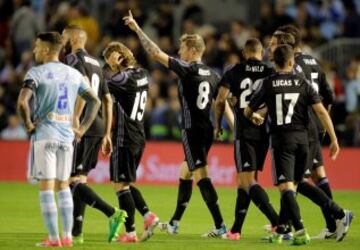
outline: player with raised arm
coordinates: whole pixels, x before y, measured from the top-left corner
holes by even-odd
[[[47,32],[38,34],[34,49],[35,59],[39,66],[33,67],[26,74],[23,86],[18,98],[18,110],[27,130],[31,134],[32,148],[32,163],[29,172],[32,177],[39,180],[41,210],[49,236],[47,240],[36,245],[50,247],[72,246],[73,206],[73,202],[68,180],[70,176],[72,164],[74,133],[77,140],[81,138],[91,125],[100,106],[100,102],[78,71],[60,62],[58,58],[62,43],[60,34],[56,32]],[[74,106],[78,95],[86,101],[87,109],[81,124],[73,131],[72,127]],[[62,227],[62,240],[60,241],[58,225],[58,209],[61,215]],[[55,190],[58,194],[58,208],[55,201]],[[33,106],[28,103],[32,100]]]
[[[90,171],[95,168],[98,161],[98,154],[102,145],[102,150],[105,155],[110,155],[112,148],[110,132],[111,132],[112,116],[112,100],[107,86],[103,79],[102,69],[98,60],[88,54],[85,49],[87,38],[87,34],[82,28],[72,25],[65,28],[62,33],[65,49],[70,53],[65,56],[65,63],[79,71],[87,79],[91,87],[98,97],[102,102],[102,109],[100,108],[94,121],[83,137],[80,142],[76,144],[74,152],[73,169],[70,181],[70,186],[72,189],[74,204],[74,224],[72,232],[74,239],[74,243],[81,245],[84,241],[82,230],[86,205],[96,208],[109,218],[109,230],[108,241],[110,242],[115,239],[121,225],[124,221],[126,214],[117,208],[110,205],[95,193],[87,184],[87,176]],[[84,113],[87,108],[81,98],[78,98],[75,108],[74,120],[75,128],[79,125]]]
[[[136,61],[131,51],[121,43],[117,42],[111,42],[103,52],[106,63],[111,67],[111,76],[106,77],[110,92],[113,95],[115,103],[114,112],[114,126],[112,138],[114,146],[114,150],[111,156],[110,167],[110,174],[118,199],[120,208],[124,209],[128,215],[127,221],[125,223],[126,233],[118,237],[118,242],[137,242],[138,240],[135,228],[135,207],[141,213],[144,218],[144,231],[140,241],[146,240],[152,236],[154,230],[159,222],[159,218],[153,213],[149,209],[140,191],[134,185],[136,178],[136,172],[141,160],[145,146],[144,115],[150,81],[149,73],[144,69],[136,65]]]
[[[263,48],[261,43],[258,39],[252,38],[246,41],[243,51],[245,57],[245,61],[235,65],[226,72],[221,81],[218,95],[216,101],[216,121],[215,136],[218,137],[221,132],[221,122],[225,107],[226,100],[230,93],[237,99],[237,103],[234,108],[235,112],[236,122],[234,148],[234,154],[236,166],[238,187],[235,211],[235,220],[231,230],[228,231],[226,239],[235,240],[240,239],[241,230],[250,204],[250,199],[261,210],[271,223],[272,227],[278,226],[278,216],[271,204],[268,196],[264,189],[257,183],[257,177],[258,171],[262,171],[269,146],[269,136],[265,124],[258,126],[255,125],[244,116],[244,110],[247,106],[253,93],[264,78],[274,73],[272,69],[262,62],[263,52]]]
[[[329,112],[334,99],[334,95],[329,83],[327,82],[325,73],[323,71],[320,64],[315,58],[308,54],[303,53],[301,49],[301,34],[298,28],[292,25],[286,25],[278,28],[275,34],[279,32],[285,32],[292,35],[294,38],[295,63],[297,64],[297,71],[302,72],[305,76],[312,84],[314,88],[319,94],[323,104]],[[321,148],[322,141],[326,132],[313,111],[311,109],[310,114],[309,134],[310,160],[310,165],[311,177],[313,181],[319,188],[325,192],[327,196],[331,199],[333,198],[328,178],[327,178],[324,166]],[[322,209],[323,214],[326,222],[326,226],[316,238],[319,239],[328,239],[336,237],[336,224],[334,219]],[[304,184],[302,188],[300,188],[299,192],[306,193],[307,187],[310,184]]]
[[[310,243],[310,238],[303,226],[300,214],[300,210],[295,198],[296,190],[296,184],[302,181],[307,167],[309,151],[308,143],[309,105],[315,111],[322,123],[329,133],[331,141],[330,148],[330,155],[334,160],[339,152],[339,148],[333,126],[332,122],[317,93],[308,81],[300,75],[293,72],[294,60],[294,53],[291,45],[280,45],[275,50],[273,56],[277,73],[269,77],[264,80],[262,86],[253,96],[244,112],[246,117],[251,118],[253,114],[253,110],[257,110],[259,106],[266,102],[271,123],[270,128],[274,169],[274,182],[278,187],[281,194],[281,204],[291,220],[296,231],[294,234],[293,245],[300,245]],[[350,226],[352,214],[348,211],[342,209],[328,199],[328,205],[323,207],[338,221],[339,227],[337,233],[339,237],[344,238]],[[271,242],[277,243],[281,243],[282,239],[282,228],[280,224],[270,239]],[[257,116],[252,118],[256,120]],[[262,122],[260,118],[258,122]]]
[[[210,111],[212,100],[218,84],[219,78],[213,70],[201,62],[202,55],[205,49],[205,45],[203,39],[198,35],[183,35],[180,40],[179,59],[171,57],[159,49],[159,48],[142,30],[134,19],[130,11],[128,16],[124,18],[125,24],[137,34],[143,47],[150,55],[154,59],[176,73],[180,79],[178,82],[178,89],[180,102],[182,109],[182,138],[185,155],[185,160],[181,166],[180,180],[176,210],[169,223],[162,224],[163,229],[171,233],[177,233],[180,220],[190,199],[192,191],[192,178],[193,176],[199,188],[203,198],[213,218],[215,224],[215,228],[202,236],[207,237],[220,237],[227,232],[220,210],[217,193],[208,175],[207,158],[208,153],[213,141],[213,128],[210,118]]]

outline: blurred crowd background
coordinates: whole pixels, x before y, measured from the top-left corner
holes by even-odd
[[[130,8],[135,17],[147,33],[158,43],[162,50],[171,55],[177,55],[178,39],[182,33],[198,33],[204,37],[207,45],[203,61],[222,74],[227,67],[241,60],[240,49],[249,37],[259,37],[266,48],[271,35],[278,26],[291,23],[301,28],[304,41],[303,50],[315,56],[321,61],[328,80],[335,92],[335,103],[332,110],[332,116],[342,146],[360,146],[360,0],[179,0],[91,0],[73,1],[51,0],[0,0],[0,138],[4,140],[26,140],[28,137],[16,113],[16,101],[24,75],[33,64],[32,47],[37,33],[46,30],[55,30],[61,32],[67,24],[76,24],[81,26],[87,31],[89,39],[87,49],[90,54],[102,59],[101,55],[104,48],[111,40],[123,41],[133,52],[139,64],[151,71],[153,81],[150,88],[146,116],[146,133],[148,138],[154,140],[180,140],[180,132],[178,127],[180,107],[177,97],[176,76],[166,69],[150,60],[134,35],[123,23],[122,19]],[[228,128],[223,136],[224,141],[231,141],[232,133]]]

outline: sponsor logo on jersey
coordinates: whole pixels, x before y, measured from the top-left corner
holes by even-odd
[[[62,115],[52,112],[50,112],[47,116],[49,120],[53,121],[64,122],[71,121],[71,116],[69,115]]]

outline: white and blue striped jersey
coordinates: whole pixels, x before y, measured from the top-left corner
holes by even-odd
[[[51,62],[31,68],[27,73],[24,79],[24,82],[31,80],[34,82],[33,95],[32,120],[37,123],[35,132],[33,136],[35,141],[40,140],[54,139],[63,142],[72,142],[74,139],[74,134],[72,128],[73,116],[76,99],[78,95],[81,95],[88,90],[90,86],[79,72],[71,67],[59,62]]]

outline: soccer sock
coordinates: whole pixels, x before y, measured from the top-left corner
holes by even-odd
[[[217,202],[218,201],[218,197],[215,189],[210,179],[211,178],[203,178],[196,184],[199,186],[203,199],[208,207],[214,220],[215,226],[217,229],[221,227],[223,223],[223,219],[220,210],[219,206]]]
[[[303,229],[304,227],[301,221],[300,210],[300,209],[297,202],[295,197],[296,193],[292,190],[287,189],[289,190],[283,190],[281,194],[281,197],[284,207],[290,218],[296,231]]]
[[[130,186],[130,189],[133,199],[134,200],[136,209],[140,212],[142,216],[146,216],[144,215],[149,212],[149,209],[141,193],[136,187],[132,186]]]
[[[78,183],[81,183],[79,182],[73,182],[69,185],[70,187],[72,192],[73,198],[74,207],[73,214],[73,223],[72,236],[78,236],[82,233],[82,229],[84,220],[84,216],[86,207],[86,203],[83,202],[79,196],[74,194],[75,188]]]
[[[298,192],[309,198],[309,199],[322,208],[326,212],[332,215],[334,219],[340,219],[344,217],[345,215],[344,211],[333,201],[320,189],[317,187],[312,185],[307,182],[302,182],[298,184]]]
[[[55,199],[54,191],[50,190],[46,190],[48,191],[40,191],[40,202],[41,210],[49,236],[50,241],[51,240],[59,240],[58,219],[58,212],[56,204]]]
[[[275,210],[271,204],[268,196],[264,189],[258,184],[257,183],[252,185],[249,188],[249,195],[251,199],[254,203],[268,219],[273,227],[277,226],[279,221],[279,217]]]
[[[86,203],[88,205],[97,209],[101,211],[108,217],[112,216],[114,214],[115,210],[113,207],[108,204],[103,200],[87,185],[83,183],[76,183],[73,187],[73,192],[74,196],[76,196],[80,197],[82,201]]]
[[[67,238],[71,238],[72,237],[73,217],[73,201],[71,192],[69,187],[65,189],[64,189],[59,192],[58,193],[58,204],[61,215],[62,225],[63,237]]]
[[[126,211],[128,216],[125,223],[126,232],[131,232],[135,231],[135,217],[134,219],[135,211],[135,204],[130,190],[123,190],[117,192],[117,195],[119,203],[119,207],[124,210]]]
[[[286,203],[285,205],[283,199],[281,199],[280,204],[279,220],[279,224],[277,227],[277,232],[283,234],[291,232],[292,227],[286,209]]]
[[[248,194],[244,189],[240,188],[238,188],[237,193],[236,203],[235,210],[235,220],[231,230],[232,233],[241,233],[242,228],[247,212],[248,208],[250,204],[250,198]]]
[[[333,199],[332,193],[330,187],[328,179],[325,176],[324,178],[320,178],[316,184],[321,190],[323,190],[330,199]],[[322,212],[326,222],[326,226],[330,232],[335,232],[336,230],[336,221],[332,218],[331,214],[330,214],[323,209],[322,208]]]
[[[170,225],[173,225],[173,221],[180,221],[185,210],[190,200],[192,193],[192,185],[193,181],[191,180],[179,179],[179,183],[177,200],[177,204],[176,209],[171,219],[170,220]]]

